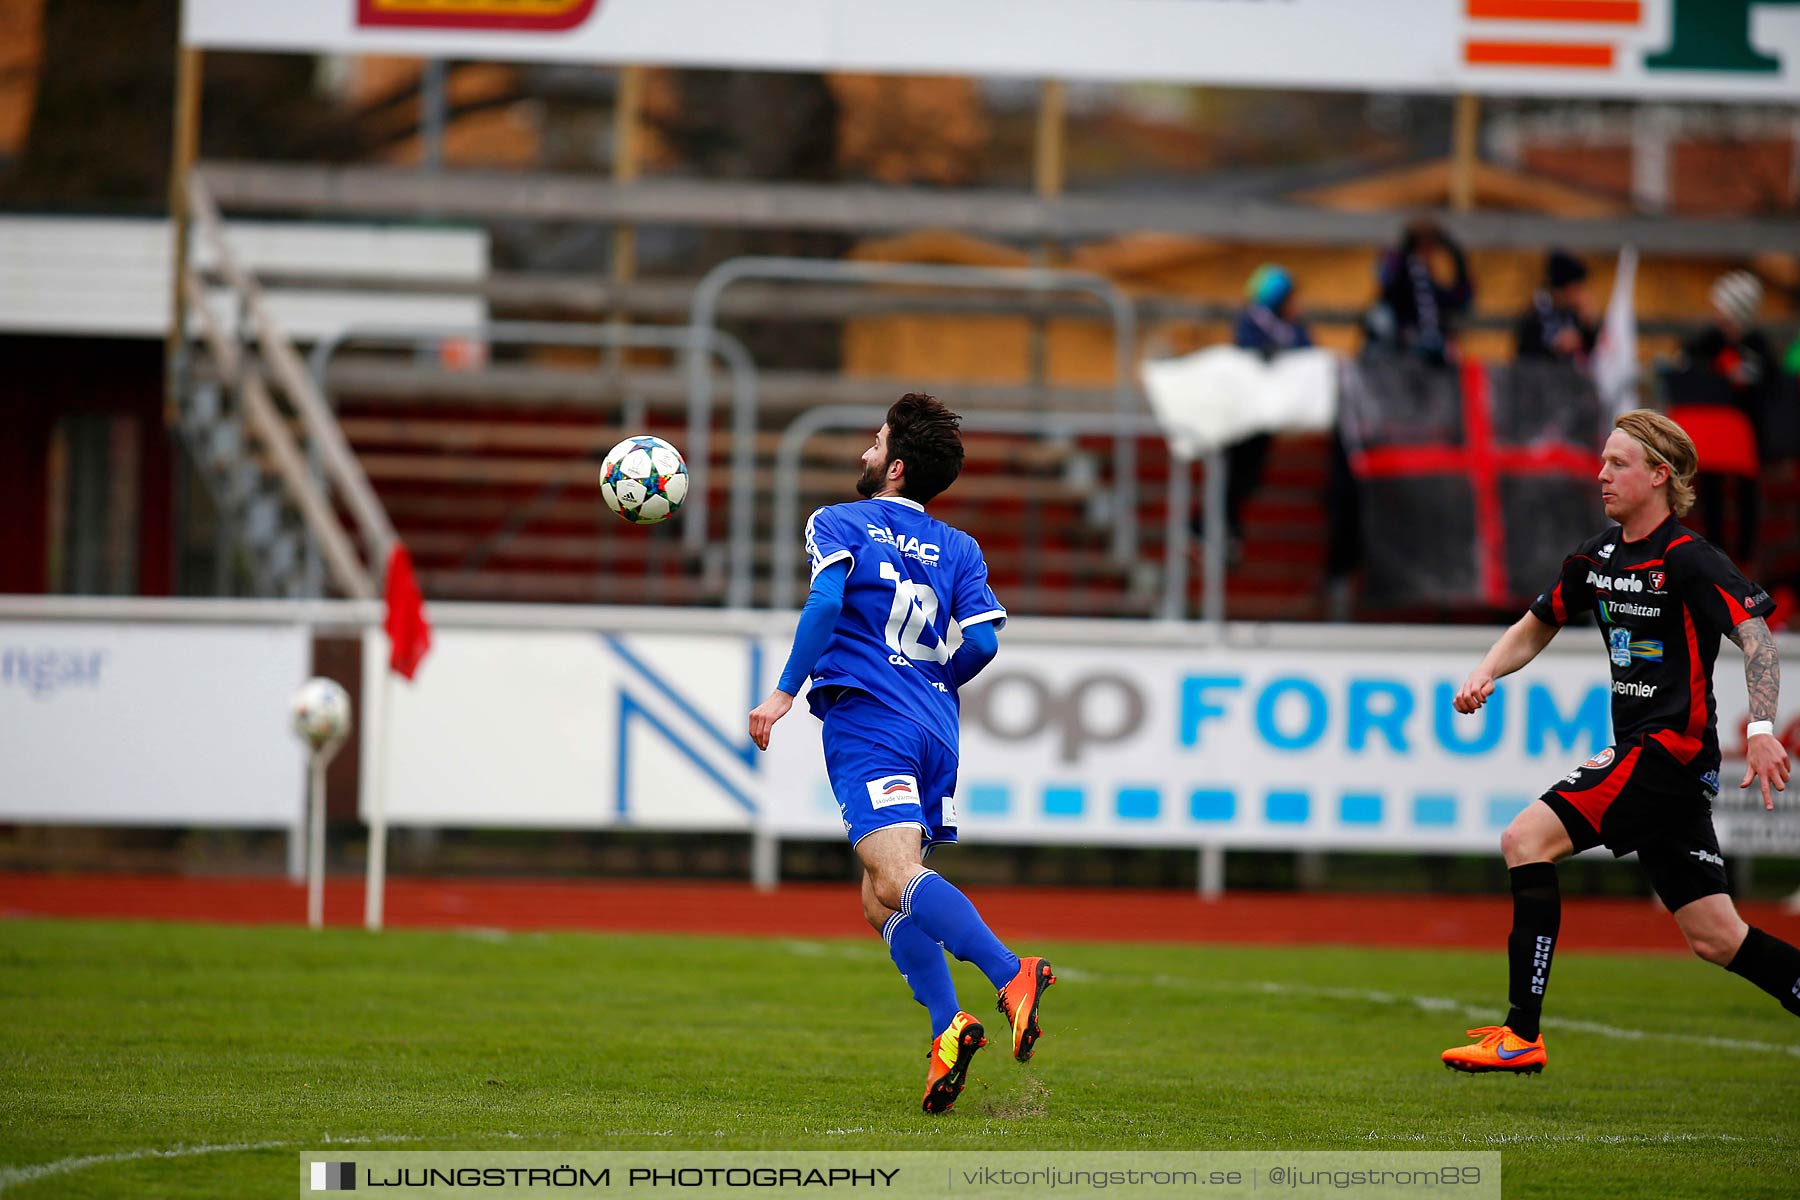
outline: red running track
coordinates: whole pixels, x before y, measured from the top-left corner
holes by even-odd
[[[1010,940],[1058,939],[1106,941],[1502,948],[1510,922],[1510,898],[1238,892],[1211,903],[1184,891],[976,887],[969,892],[995,930]],[[853,884],[788,884],[768,894],[737,883],[583,882],[404,878],[388,882],[385,913],[389,927],[605,931],[799,937],[870,937]],[[72,917],[294,924],[304,921],[305,887],[279,879],[0,873],[0,917]],[[1566,902],[1562,931],[1564,949],[1685,952],[1684,942],[1669,915],[1647,900],[1588,899]],[[333,878],[325,888],[328,925],[360,926],[364,890],[360,878]],[[1790,942],[1800,942],[1800,915],[1766,903],[1741,905],[1745,919]]]

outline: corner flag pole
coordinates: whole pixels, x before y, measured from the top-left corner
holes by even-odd
[[[395,717],[392,681],[395,673],[412,680],[431,643],[431,630],[409,554],[404,544],[395,538],[389,549],[384,584],[386,611],[383,627],[387,640],[387,668],[383,673],[380,709],[373,746],[372,793],[368,802],[369,839],[365,901],[365,928],[373,932],[383,928],[388,789],[391,731]]]
[[[386,807],[392,715],[393,671],[384,671],[380,692],[380,717],[376,723],[375,756],[368,816],[369,829],[364,921],[366,930],[377,932],[383,928],[387,828]]]
[[[330,756],[324,749],[312,751],[309,767],[309,825],[307,879],[307,921],[310,929],[320,929],[323,925],[323,880],[324,870],[326,765]]]

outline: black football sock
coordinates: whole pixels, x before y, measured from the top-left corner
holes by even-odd
[[[1560,895],[1555,864],[1535,861],[1509,869],[1514,905],[1514,921],[1508,941],[1510,1009],[1506,1023],[1520,1037],[1530,1042],[1538,1037],[1541,1011],[1560,923]]]
[[[1726,969],[1744,978],[1776,998],[1788,1012],[1800,1016],[1800,949],[1768,934],[1752,925],[1741,947]]]

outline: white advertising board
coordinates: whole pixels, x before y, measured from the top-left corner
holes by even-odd
[[[749,829],[765,789],[766,767],[746,736],[746,717],[760,670],[761,640],[729,635],[439,628],[429,655],[412,684],[395,684],[387,708],[374,701],[382,689],[367,687],[366,745],[374,745],[388,729],[387,817],[394,824],[568,828],[623,827]],[[387,642],[375,633],[365,640],[365,680],[378,681],[386,670]],[[375,754],[362,755],[364,810],[377,785]]]
[[[170,324],[171,229],[166,219],[0,216],[0,331],[163,339]],[[478,281],[487,273],[487,237],[481,231],[232,221],[225,229],[240,261],[252,272],[273,270],[350,277],[382,276],[434,281]],[[310,341],[356,328],[473,327],[485,321],[487,304],[478,297],[271,287],[264,292],[271,314],[288,335]],[[211,307],[228,334],[234,335],[239,313],[223,286],[208,289]],[[204,268],[213,264],[210,244],[194,245],[193,263]],[[194,316],[196,336],[203,327]]]
[[[1008,630],[999,659],[965,692],[957,805],[966,838],[1002,842],[1489,852],[1516,811],[1612,740],[1605,654],[1591,630],[1570,629],[1555,649],[1503,684],[1482,715],[1455,715],[1449,699],[1481,649],[1361,649],[1355,631],[1332,631],[1305,648],[1205,648],[1172,629],[1166,641],[1122,646]],[[787,653],[786,627],[775,633],[633,633],[627,621],[607,633],[444,629],[414,684],[394,686],[388,815],[395,824],[739,830],[761,826],[782,836],[835,838],[843,833],[822,763],[818,725],[801,704],[777,728],[768,754],[756,753],[745,733],[746,712],[765,694]],[[1727,761],[1719,824],[1728,849],[1800,854],[1800,803],[1787,798],[1773,817],[1735,789],[1746,704],[1738,651],[1726,644],[1716,676]],[[386,645],[370,637],[366,678],[380,678]]]
[[[406,55],[509,61],[530,60],[1165,82],[1370,91],[1458,92],[1791,101],[1800,93],[1800,8],[1790,0],[1222,0],[308,0],[186,0],[184,38],[189,45],[227,49]]]
[[[187,626],[109,623],[0,621],[0,743],[5,749],[5,778],[0,787],[0,821],[60,824],[262,827],[290,828],[299,820],[306,770],[300,743],[288,728],[288,701],[307,674],[311,646],[304,626]]]

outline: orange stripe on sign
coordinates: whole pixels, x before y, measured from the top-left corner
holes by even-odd
[[[1472,19],[1638,24],[1642,16],[1642,4],[1637,0],[1467,0],[1467,16]]]
[[[1614,49],[1608,45],[1525,42],[1472,41],[1465,44],[1465,61],[1472,65],[1565,67],[1606,69],[1614,66]]]

